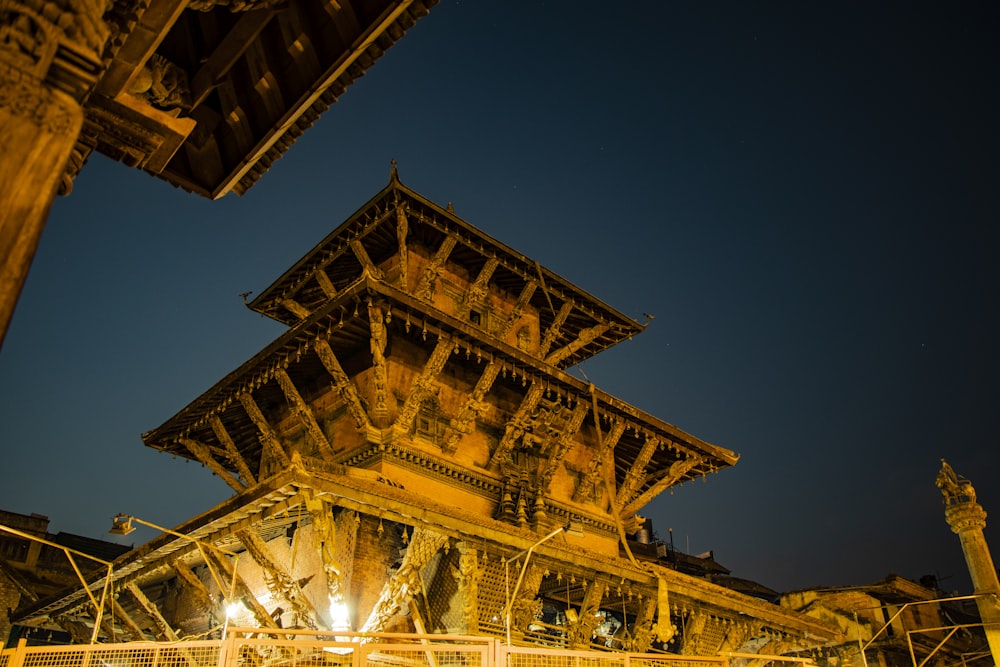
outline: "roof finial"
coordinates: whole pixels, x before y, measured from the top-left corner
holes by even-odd
[[[391,169],[390,180],[393,182],[397,182],[399,181],[397,165],[397,161],[394,157],[391,161]]]

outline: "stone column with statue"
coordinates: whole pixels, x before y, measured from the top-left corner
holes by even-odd
[[[945,507],[945,518],[954,533],[959,536],[974,588],[974,593],[978,595],[977,604],[994,662],[1000,666],[1000,586],[996,569],[983,533],[986,523],[986,512],[977,501],[975,491],[970,481],[956,474],[949,464],[944,459],[936,480],[937,487],[941,490]]]

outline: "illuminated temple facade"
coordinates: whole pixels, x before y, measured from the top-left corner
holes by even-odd
[[[736,464],[736,453],[708,443],[566,373],[566,369],[643,331],[645,327],[408,188],[393,169],[390,183],[251,302],[249,307],[288,326],[288,331],[142,439],[151,448],[201,462],[233,489],[233,497],[173,530],[192,539],[165,534],[116,561],[113,578],[114,615],[103,620],[102,640],[171,639],[218,632],[225,620],[224,602],[238,603],[231,625],[268,628],[509,635],[514,642],[712,655],[724,650],[784,654],[840,641],[841,631],[823,621],[681,571],[672,560],[640,538],[649,531],[639,513],[652,498],[676,485]],[[82,591],[35,608],[21,623],[54,625],[86,639],[94,622],[92,606]]]

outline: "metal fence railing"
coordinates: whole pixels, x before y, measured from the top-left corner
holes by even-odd
[[[423,635],[372,633],[327,633],[306,631],[247,629],[228,629],[225,639],[155,643],[151,642],[31,647],[24,644],[0,652],[0,667],[739,667],[727,656],[688,656],[672,654],[639,654],[609,651],[570,650],[527,646],[508,646],[499,638],[450,635]],[[783,660],[778,656],[758,656],[767,659]]]

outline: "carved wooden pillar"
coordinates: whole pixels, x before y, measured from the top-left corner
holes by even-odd
[[[0,0],[0,253],[3,263],[0,267],[0,344],[3,339],[40,238],[51,204],[58,190],[83,124],[82,102],[95,84],[102,67],[100,56],[111,32],[102,18],[109,6],[107,0]]]

